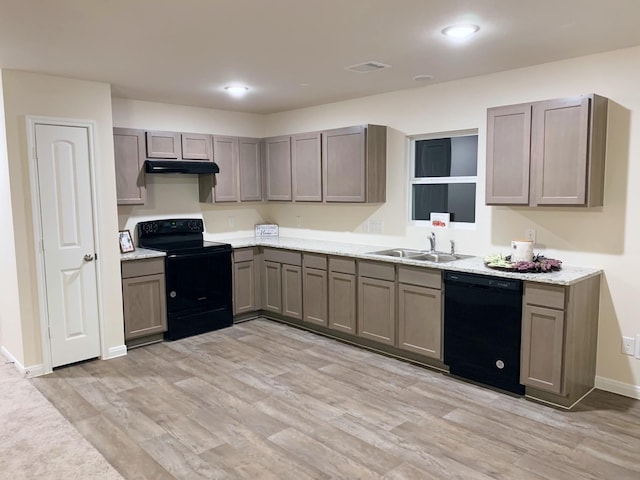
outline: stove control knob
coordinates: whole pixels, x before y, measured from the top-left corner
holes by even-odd
[[[496,367],[499,369],[504,369],[505,365],[503,361],[501,360],[497,360],[496,363]]]
[[[178,294],[174,291],[171,291],[169,294],[169,295],[171,298],[175,298],[177,295]]]

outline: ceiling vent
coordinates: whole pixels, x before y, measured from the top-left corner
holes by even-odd
[[[346,67],[344,68],[347,70],[359,73],[367,73],[392,67],[389,65],[374,61],[370,61],[362,63]]]

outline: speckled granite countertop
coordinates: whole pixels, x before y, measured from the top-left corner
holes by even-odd
[[[600,275],[603,270],[596,268],[565,265],[558,271],[546,273],[521,273],[490,269],[485,266],[482,257],[473,257],[462,259],[447,263],[440,263],[412,260],[408,258],[399,258],[373,255],[369,252],[382,250],[390,247],[372,245],[354,244],[315,240],[282,237],[257,239],[252,237],[224,240],[236,248],[259,246],[266,246],[277,248],[332,255],[346,256],[362,259],[372,260],[444,270],[487,275],[506,278],[511,278],[548,284],[561,285],[565,286],[573,284],[590,277]]]
[[[121,254],[120,260],[123,261],[140,260],[149,258],[162,257],[166,256],[166,253],[161,251],[147,249],[139,247],[135,247],[137,248],[132,252]]]

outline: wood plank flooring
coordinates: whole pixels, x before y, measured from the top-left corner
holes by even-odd
[[[640,479],[640,402],[597,390],[569,413],[465,383],[432,371],[261,318],[196,337],[131,350],[127,356],[108,361],[95,361],[56,370],[53,374],[31,381],[126,479],[296,479],[465,479],[563,480]]]

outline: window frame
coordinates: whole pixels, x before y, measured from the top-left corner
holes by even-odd
[[[420,227],[432,227],[431,222],[427,220],[415,220],[412,218],[413,206],[413,186],[423,184],[438,184],[471,183],[476,185],[475,222],[450,222],[450,228],[465,230],[475,230],[477,225],[478,203],[478,154],[476,162],[476,176],[436,177],[421,177],[417,178],[414,176],[415,168],[415,149],[416,141],[468,136],[479,136],[478,129],[467,129],[463,130],[450,131],[426,134],[412,135],[407,136],[407,149],[408,153],[407,164],[407,205],[408,225]]]

